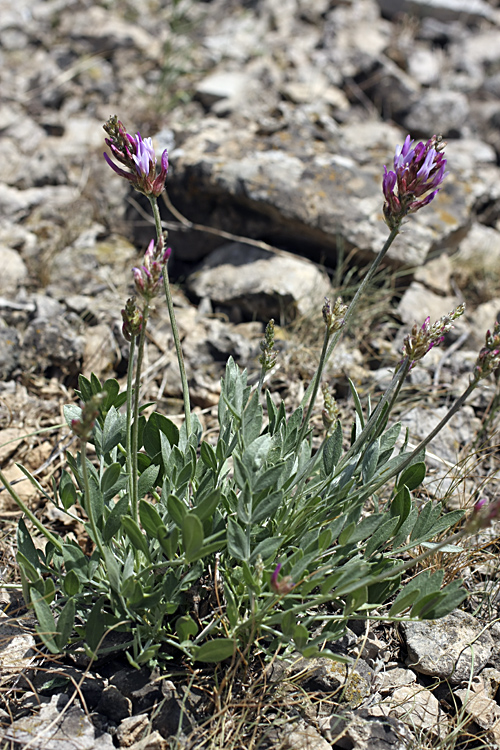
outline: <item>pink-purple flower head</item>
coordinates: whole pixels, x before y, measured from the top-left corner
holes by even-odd
[[[168,152],[164,150],[161,157],[161,169],[157,176],[156,171],[157,160],[151,138],[142,139],[139,132],[135,137],[127,133],[122,123],[113,115],[103,127],[110,137],[104,140],[118,162],[127,167],[129,172],[116,165],[105,152],[103,157],[115,172],[131,182],[135,189],[147,195],[158,197],[164,188],[168,169]]]
[[[136,290],[141,297],[148,301],[158,294],[163,277],[163,271],[166,264],[171,253],[171,247],[164,250],[163,239],[156,246],[153,239],[151,240],[144,255],[143,266],[132,268]]]
[[[446,145],[439,136],[433,136],[426,143],[420,142],[416,144],[408,134],[402,146],[397,146],[394,158],[394,170],[389,171],[384,166],[383,191],[385,199],[384,210],[385,221],[391,229],[399,227],[402,221],[407,214],[415,212],[432,201],[439,190],[446,175],[446,160],[442,152]]]

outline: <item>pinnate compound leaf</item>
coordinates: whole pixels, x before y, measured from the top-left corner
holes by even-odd
[[[424,462],[417,462],[404,470],[398,480],[397,487],[399,488],[406,485],[410,491],[416,489],[422,482],[426,474],[426,466]]]
[[[169,533],[164,525],[158,527],[157,533],[157,537],[164,552],[169,560],[173,560],[176,555],[178,547],[179,533],[177,528],[175,528]]]
[[[359,396],[352,380],[348,378],[349,385],[354,402],[355,409],[356,413],[359,418],[361,428],[364,428],[365,422],[361,402]]]
[[[463,588],[461,580],[457,580],[450,583],[445,588],[441,590],[435,600],[429,600],[419,613],[419,618],[430,620],[438,619],[449,614],[458,607],[466,599],[468,595],[467,591]]]
[[[118,481],[121,471],[121,467],[119,463],[115,462],[107,467],[102,477],[100,485],[102,493],[105,494],[114,488]]]
[[[143,499],[141,499],[139,505],[139,515],[141,523],[148,536],[154,538],[158,538],[158,529],[163,525],[163,521],[155,506]]]
[[[77,491],[69,473],[64,469],[61,474],[58,491],[60,499],[64,509],[67,510],[77,501]]]
[[[122,415],[117,411],[115,407],[111,407],[108,412],[105,419],[102,434],[102,451],[104,454],[108,453],[121,442],[124,442],[125,438],[125,415]]]
[[[102,535],[103,542],[108,543],[113,538],[120,528],[122,517],[128,513],[129,509],[129,500],[127,495],[125,495],[116,502],[111,511],[105,523]]]
[[[154,464],[152,464],[144,470],[139,477],[138,484],[138,494],[139,498],[142,498],[156,486],[156,482],[160,469],[160,467]]]
[[[180,528],[182,528],[182,522],[188,511],[188,510],[184,502],[177,497],[176,495],[170,494],[167,499],[167,509],[170,516],[176,525]]]
[[[399,523],[399,518],[389,518],[385,521],[384,521],[374,533],[368,542],[365,549],[365,557],[370,557],[380,547],[385,545],[392,536]]]
[[[304,624],[298,624],[293,629],[293,639],[295,643],[298,650],[301,651],[305,648],[309,639],[309,633],[307,629]]]
[[[262,499],[252,512],[252,523],[257,524],[274,516],[277,510],[280,506],[283,500],[283,492],[279,491],[271,494]]]
[[[95,603],[92,608],[87,619],[85,633],[86,641],[91,650],[95,652],[98,647],[100,642],[103,637],[105,630],[105,626],[103,614],[103,609],[106,598],[105,596],[101,596]]]
[[[31,598],[38,622],[36,629],[44,644],[52,654],[57,654],[60,650],[56,642],[57,630],[55,621],[50,608],[42,595],[35,589],[31,587]]]
[[[161,452],[160,431],[166,436],[171,446],[179,445],[179,429],[172,421],[163,415],[157,412],[153,412],[145,425],[142,438],[144,447],[149,457],[154,458]]]
[[[209,641],[201,645],[195,653],[195,660],[200,662],[211,663],[217,663],[223,661],[228,658],[232,657],[235,651],[236,647],[235,641],[228,638],[220,638],[215,640]]]
[[[193,509],[193,513],[197,515],[200,520],[203,521],[212,517],[220,502],[221,494],[220,488],[216,487],[203,498]]]
[[[215,450],[208,442],[202,441],[200,448],[200,452],[201,458],[204,464],[215,472],[218,466],[218,462]]]
[[[80,589],[80,582],[78,576],[74,570],[70,570],[64,578],[63,583],[63,587],[65,592],[67,596],[72,597],[79,593]]]
[[[71,597],[67,601],[62,610],[57,621],[57,635],[55,640],[59,650],[63,650],[70,638],[73,631],[75,619],[75,600]]]
[[[185,556],[188,562],[194,561],[197,557],[202,547],[204,538],[203,527],[202,522],[195,513],[187,513],[184,517],[182,523],[182,539]]]
[[[18,549],[35,570],[39,571],[40,567],[40,559],[39,554],[34,544],[30,534],[23,519],[21,518],[18,524],[17,533],[17,545]]]
[[[229,518],[228,520],[227,533],[227,545],[229,554],[237,560],[243,561],[248,561],[250,554],[249,542],[243,530],[233,519]]]
[[[378,440],[376,440],[367,447],[364,453],[361,470],[362,470],[363,483],[367,484],[374,475],[376,470],[380,453],[380,445]]]
[[[150,560],[150,550],[146,538],[135,520],[130,516],[124,515],[121,520],[122,527],[135,549],[143,553],[148,560]]]
[[[198,627],[195,622],[190,615],[185,615],[178,618],[175,623],[175,629],[179,638],[181,642],[189,640],[193,636],[195,636],[198,632]]]
[[[327,440],[324,447],[322,457],[325,476],[329,476],[333,471],[340,458],[342,451],[343,435],[340,421],[338,421],[333,433]]]

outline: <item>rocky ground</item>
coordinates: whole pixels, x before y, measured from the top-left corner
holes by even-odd
[[[121,334],[121,310],[132,289],[131,272],[154,233],[146,206],[103,161],[103,123],[115,112],[131,131],[153,136],[157,149],[169,148],[170,171],[162,214],[173,250],[170,265],[193,402],[207,431],[212,427],[222,367],[230,354],[254,372],[265,322],[277,319],[281,353],[272,387],[293,402],[300,398],[317,361],[323,295],[352,294],[352,286],[388,235],[382,219],[381,171],[407,132],[423,140],[439,132],[446,138],[449,173],[438,199],[414,217],[397,240],[351,335],[341,347],[327,374],[343,408],[348,374],[365,394],[384,385],[399,356],[402,338],[415,321],[434,320],[465,300],[468,312],[440,349],[431,350],[422,368],[412,371],[401,416],[415,442],[439,421],[452,397],[463,391],[485,333],[500,313],[500,3],[489,0],[211,0],[97,0],[0,0],[0,125],[2,165],[0,187],[0,463],[10,481],[22,480],[16,461],[24,464],[48,486],[61,467],[70,439],[60,424],[62,403],[73,400],[78,372],[122,379],[127,367],[127,346]],[[495,533],[480,539],[481,556],[470,551],[465,560],[439,559],[451,576],[461,571],[474,596],[465,608],[438,622],[361,630],[356,622],[339,648],[360,659],[350,673],[326,662],[255,665],[218,692],[223,673],[193,672],[181,663],[166,676],[112,662],[88,667],[62,660],[49,662],[16,613],[15,527],[17,508],[2,491],[0,498],[5,612],[2,625],[1,688],[4,746],[15,748],[171,747],[354,748],[494,747],[500,740],[500,631],[496,625]],[[457,508],[467,504],[478,486],[486,498],[498,493],[495,382],[490,380],[430,449],[427,491]],[[182,413],[181,393],[166,311],[160,303],[152,319],[145,374],[145,395],[173,417]],[[19,493],[46,523],[62,522],[27,481],[17,482]]]

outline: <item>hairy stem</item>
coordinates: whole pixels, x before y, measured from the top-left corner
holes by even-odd
[[[385,256],[399,232],[399,225],[391,230],[390,234],[384,245],[373,262],[367,273],[364,277],[352,300],[344,317],[344,325],[333,336],[326,352],[323,365],[326,364],[345,331],[348,329],[359,301],[377,270],[381,262]],[[311,398],[308,410],[308,413],[314,405],[314,401],[311,397],[317,379],[313,379],[306,391],[300,405],[305,406],[309,398]]]
[[[132,495],[131,499],[132,513],[132,517],[138,522],[139,518],[138,513],[138,444],[139,418],[140,386],[142,365],[144,353],[147,323],[149,314],[149,304],[145,303],[143,311],[143,320],[137,350],[137,357],[135,379],[135,384],[133,396],[133,418],[131,432],[131,437]]]
[[[182,350],[175,314],[167,269],[165,268],[163,274],[164,291],[168,310],[181,379],[181,384],[183,395],[184,410],[186,426],[186,433],[188,437],[191,433],[191,411],[189,393],[189,389]],[[158,240],[162,235],[161,219],[157,202],[157,199],[152,196],[148,196],[149,198],[154,217],[156,230]]]

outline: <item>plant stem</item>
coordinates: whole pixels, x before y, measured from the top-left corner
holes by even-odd
[[[308,428],[311,415],[320,385],[322,375],[327,359],[327,354],[330,337],[327,326],[325,326],[325,331],[322,349],[318,366],[312,383],[313,387],[311,396],[306,414],[304,418],[297,442],[297,446],[299,446],[304,438],[305,433]]]
[[[363,500],[370,496],[389,481],[390,479],[399,474],[413,462],[414,460],[434,438],[462,406],[473,391],[477,386],[479,381],[472,381],[462,395],[457,399],[447,413],[434,429],[419,443],[409,456],[390,473],[386,475],[374,486],[369,488],[368,492],[363,496]]]
[[[127,472],[129,480],[129,498],[131,501],[133,494],[133,472],[132,449],[132,419],[133,397],[133,379],[134,361],[136,346],[136,337],[133,336],[130,344],[127,377],[127,399],[126,422],[126,456]]]
[[[0,470],[0,479],[9,494],[21,510],[46,539],[52,543],[61,554],[64,546],[63,545],[60,540],[48,531],[21,499],[10,483],[6,478],[3,472]]]
[[[84,508],[87,514],[92,530],[94,537],[94,541],[99,550],[103,560],[105,560],[105,556],[100,533],[97,528],[94,515],[92,504],[88,472],[86,450],[86,439],[81,439],[80,442],[81,469],[82,469]]]
[[[402,385],[409,371],[409,361],[407,357],[401,368],[394,374],[391,382],[384,394],[371,415],[362,431],[358,437],[335,468],[336,475],[347,464],[352,455],[354,455],[367,439],[376,439],[381,432],[378,428],[371,437],[369,434],[374,426],[384,406],[390,401],[387,413],[390,413],[399,394]]]
[[[191,412],[188,382],[184,362],[179,333],[177,325],[170,286],[167,269],[165,266],[163,276],[164,290],[177,357],[181,380],[181,385],[183,394],[184,410],[186,426],[186,432],[188,439],[191,433]],[[148,195],[153,213],[158,241],[162,235],[161,219],[156,198]]]
[[[344,317],[344,325],[334,335],[326,352],[323,365],[328,361],[343,334],[348,328],[357,306],[360,299],[380,264],[399,232],[399,226],[392,229],[384,245],[373,262],[370,268],[364,277],[354,296]],[[314,388],[317,395],[316,378],[310,383],[300,405],[305,406]],[[314,405],[314,401],[311,397],[311,402],[308,409],[308,414]]]
[[[149,303],[145,302],[143,313],[143,320],[138,342],[134,392],[133,395],[133,418],[131,430],[131,474],[132,480],[131,484],[132,488],[131,503],[132,517],[138,522],[139,518],[138,511],[138,442],[139,420],[140,387],[142,363],[144,354],[146,331],[149,312]]]

